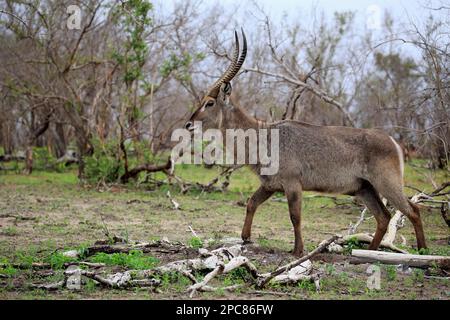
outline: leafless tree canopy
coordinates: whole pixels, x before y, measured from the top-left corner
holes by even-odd
[[[179,1],[172,4],[153,4],[144,17],[128,2],[143,6],[149,1],[109,1],[105,0],[63,1],[0,0],[0,145],[5,155],[16,155],[21,151],[27,162],[27,171],[32,172],[33,146],[45,147],[57,158],[64,156],[68,150],[76,150],[81,176],[84,170],[84,158],[92,154],[96,148],[112,141],[123,147],[126,141],[134,141],[143,145],[154,155],[169,148],[171,131],[182,124],[201,98],[205,90],[225,68],[232,55],[230,49],[234,30],[242,26],[246,30],[251,48],[245,66],[233,85],[237,101],[258,118],[271,120],[294,119],[319,124],[382,128],[402,142],[407,156],[413,153],[429,159],[432,166],[447,167],[450,154],[450,55],[449,46],[450,14],[448,7],[432,8],[424,7],[423,21],[399,24],[395,17],[386,12],[379,30],[372,31],[356,24],[354,12],[342,12],[330,17],[317,12],[307,22],[294,15],[274,20],[257,2],[232,7],[201,1]],[[77,5],[81,10],[80,28],[70,29],[67,21],[72,18],[69,5]]]

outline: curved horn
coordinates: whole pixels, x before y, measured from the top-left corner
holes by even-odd
[[[220,78],[216,81],[209,91],[207,95],[213,97],[217,97],[221,86],[224,82],[228,82],[231,80],[227,80],[235,68],[238,61],[239,54],[240,48],[238,35],[236,31],[235,32],[235,49],[234,51],[232,63],[230,65]]]
[[[243,48],[240,56],[238,61],[237,62],[233,67],[230,73],[223,77],[223,83],[228,82],[229,82],[236,76],[243,64],[246,58],[247,52],[247,40],[244,32],[242,28],[241,29],[241,30],[243,38]]]

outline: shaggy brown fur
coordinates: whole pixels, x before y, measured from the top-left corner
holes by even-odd
[[[186,129],[191,129],[195,121],[202,121],[203,129],[215,128],[223,130],[228,129],[279,129],[279,172],[271,176],[260,175],[260,164],[251,165],[252,170],[259,175],[261,185],[248,202],[244,226],[242,232],[242,239],[246,242],[250,240],[252,221],[257,208],[275,192],[282,191],[287,195],[290,217],[294,228],[295,244],[293,253],[298,256],[302,256],[304,248],[301,233],[301,209],[302,191],[313,191],[352,195],[361,199],[375,217],[377,222],[377,228],[370,249],[376,250],[386,232],[391,215],[380,199],[380,194],[386,198],[393,206],[405,214],[413,224],[419,249],[426,247],[422,224],[418,208],[411,203],[403,192],[402,156],[397,145],[393,139],[382,131],[370,129],[362,129],[334,126],[319,126],[296,121],[284,121],[273,123],[265,123],[251,117],[230,99],[231,85],[227,83],[221,86],[217,98],[207,96],[186,125]]]
[[[389,136],[378,130],[331,126],[319,126],[296,121],[283,121],[275,123],[265,123],[250,116],[230,99],[231,91],[230,81],[235,77],[245,60],[247,52],[247,40],[242,30],[243,48],[240,54],[238,35],[235,31],[235,47],[233,60],[229,67],[210,89],[198,108],[186,124],[186,129],[194,130],[194,121],[201,121],[203,129],[215,128],[223,130],[230,129],[276,129],[279,133],[279,171],[274,175],[261,175],[261,164],[250,165],[261,181],[261,185],[248,202],[246,218],[242,232],[242,239],[246,242],[250,240],[253,217],[257,208],[275,192],[284,191],[288,200],[290,217],[294,228],[295,241],[294,254],[298,256],[303,254],[303,243],[301,235],[301,202],[303,190],[353,195],[361,199],[376,218],[377,228],[370,249],[377,249],[388,227],[390,215],[380,198],[380,193],[394,206],[409,218],[414,227],[419,248],[426,248],[424,234],[419,209],[410,202],[403,192],[403,158],[401,147]]]

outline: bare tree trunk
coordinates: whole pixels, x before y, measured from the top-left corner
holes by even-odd
[[[30,175],[32,173],[33,167],[33,148],[32,144],[28,144],[26,150],[25,161],[25,165],[24,174]]]
[[[56,157],[59,158],[63,157],[66,153],[67,149],[67,144],[63,125],[60,123],[55,123],[55,125],[52,131],[53,142]]]
[[[2,141],[1,141],[3,149],[5,154],[10,155],[14,152],[14,147],[13,143],[11,126],[9,122],[5,122],[2,127],[1,133]]]
[[[24,174],[31,174],[33,170],[33,146],[36,142],[39,137],[46,132],[49,127],[50,121],[52,114],[52,110],[45,118],[43,122],[37,129],[30,133],[26,149],[26,153],[25,160],[26,165],[24,170]]]
[[[85,172],[85,158],[88,156],[92,155],[94,150],[92,145],[90,143],[88,138],[82,137],[81,139],[79,138],[77,143],[78,151],[78,177],[80,181],[84,181],[86,177]]]

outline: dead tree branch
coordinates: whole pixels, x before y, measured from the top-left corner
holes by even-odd
[[[179,273],[187,277],[193,284],[186,289],[191,298],[198,292],[210,292],[219,290],[232,291],[245,287],[255,286],[260,289],[264,287],[269,283],[285,284],[293,284],[305,280],[314,282],[319,289],[319,275],[312,273],[313,269],[310,258],[322,251],[330,244],[338,239],[338,235],[333,237],[323,242],[309,254],[300,259],[296,260],[269,273],[261,274],[253,263],[246,257],[242,255],[246,250],[243,245],[236,245],[229,247],[224,247],[210,251],[203,248],[198,250],[199,258],[180,260],[168,263],[162,266],[146,270],[129,270],[112,274],[104,274],[101,270],[95,271],[79,268],[80,264],[88,268],[102,268],[103,265],[84,262],[68,265],[65,273],[65,280],[57,283],[33,285],[33,287],[49,290],[56,290],[65,287],[72,290],[80,289],[82,276],[93,280],[97,283],[108,288],[123,289],[134,287],[145,287],[156,288],[160,285],[159,276],[168,273]],[[186,247],[179,243],[174,244],[167,241],[157,241],[150,243],[138,242],[124,243],[116,239],[119,243],[108,245],[102,242],[87,249],[84,255],[88,256],[98,252],[112,253],[119,252],[125,253],[134,250],[148,251],[157,247],[161,248]],[[245,268],[253,280],[247,283],[217,288],[209,285],[213,279],[241,267]],[[193,276],[193,272],[207,272],[205,276],[199,281]],[[48,265],[41,265],[38,267],[51,267]]]
[[[331,104],[339,110],[344,116],[349,125],[356,126],[354,121],[348,112],[347,112],[342,104],[331,97],[324,91],[320,88],[316,88],[305,82],[298,79],[286,76],[282,74],[270,72],[271,71],[262,70],[258,68],[245,68],[242,72],[252,72],[280,79],[305,89],[311,92],[318,97],[327,103]]]
[[[399,265],[397,264],[407,265],[413,267],[425,268],[434,266],[438,266],[446,270],[450,270],[450,257],[446,256],[419,255],[391,253],[387,252],[366,250],[352,250],[352,256],[358,258],[360,263],[365,263],[380,262],[386,264],[392,264]]]
[[[319,246],[310,253],[299,259],[286,265],[279,268],[273,272],[260,276],[257,282],[257,287],[262,288],[270,282],[271,280],[285,272],[290,270],[300,265],[326,249],[329,245],[339,239],[339,236],[335,235],[330,238],[320,243]]]
[[[122,175],[120,179],[122,183],[127,183],[131,178],[135,178],[136,176],[142,172],[152,173],[157,172],[163,172],[171,169],[172,165],[172,164],[170,157],[166,164],[161,165],[157,165],[147,164],[140,165],[130,170],[123,175]]]

